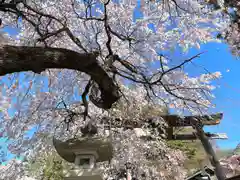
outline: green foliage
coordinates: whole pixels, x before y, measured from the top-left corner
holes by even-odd
[[[218,150],[216,153],[216,154],[219,159],[224,158],[225,158],[232,155],[234,150],[232,149],[225,149],[221,150]]]
[[[167,141],[167,144],[170,148],[175,149],[181,150],[185,154],[187,158],[184,165],[186,169],[190,170],[193,169],[197,169],[201,167],[209,164],[209,161],[207,157],[204,149],[200,141],[198,140],[194,140],[176,141],[178,140],[174,141],[173,140],[171,141]],[[192,128],[185,128],[178,131],[177,132],[178,134],[191,133],[194,131]]]
[[[48,164],[47,164],[43,170],[43,174],[44,180],[59,180],[63,179],[63,170],[62,161],[54,160],[53,161]]]
[[[193,147],[193,143],[189,143],[185,141],[168,141],[167,144],[171,149],[177,149],[182,151],[186,154],[188,159],[191,159],[196,155],[197,149],[194,145]]]
[[[63,160],[55,153],[49,153],[51,154],[46,154],[41,157],[40,157],[34,161],[30,162],[26,167],[26,170],[30,175],[35,176],[41,176],[41,180],[63,180],[64,174],[63,175],[64,167]]]

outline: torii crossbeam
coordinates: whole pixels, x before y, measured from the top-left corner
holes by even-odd
[[[223,113],[219,113],[210,115],[196,116],[187,116],[181,117],[177,115],[170,115],[160,116],[165,119],[169,125],[169,126],[174,127],[179,127],[192,126],[192,120],[193,118],[197,119],[201,121],[202,125],[215,125],[219,124],[223,117]]]

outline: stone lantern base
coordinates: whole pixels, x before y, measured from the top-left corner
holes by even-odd
[[[100,170],[96,169],[76,169],[78,168],[70,170],[67,174],[65,174],[64,180],[102,180],[102,174]]]
[[[102,180],[102,177],[99,175],[93,175],[89,176],[80,176],[76,177],[78,176],[72,177],[65,177],[64,180]]]

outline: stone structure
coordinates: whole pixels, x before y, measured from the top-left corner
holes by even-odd
[[[113,150],[111,142],[107,141],[109,140],[104,138],[89,137],[85,137],[83,138],[75,139],[71,139],[64,142],[61,141],[54,138],[53,143],[55,147],[56,150],[61,157],[67,161],[75,164],[75,168],[72,171],[68,176],[63,179],[67,180],[102,180],[101,173],[101,172],[96,169],[95,168],[96,163],[99,162],[110,161],[113,155]]]

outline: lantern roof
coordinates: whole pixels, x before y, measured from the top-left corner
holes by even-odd
[[[64,159],[69,162],[74,163],[75,159],[77,155],[89,155],[88,152],[91,154],[93,153],[91,152],[95,152],[97,156],[95,157],[97,162],[109,161],[113,156],[113,148],[111,143],[108,138],[96,137],[85,137],[81,138],[75,139],[70,139],[64,142],[56,139],[54,137],[53,142],[53,144],[58,154]]]

